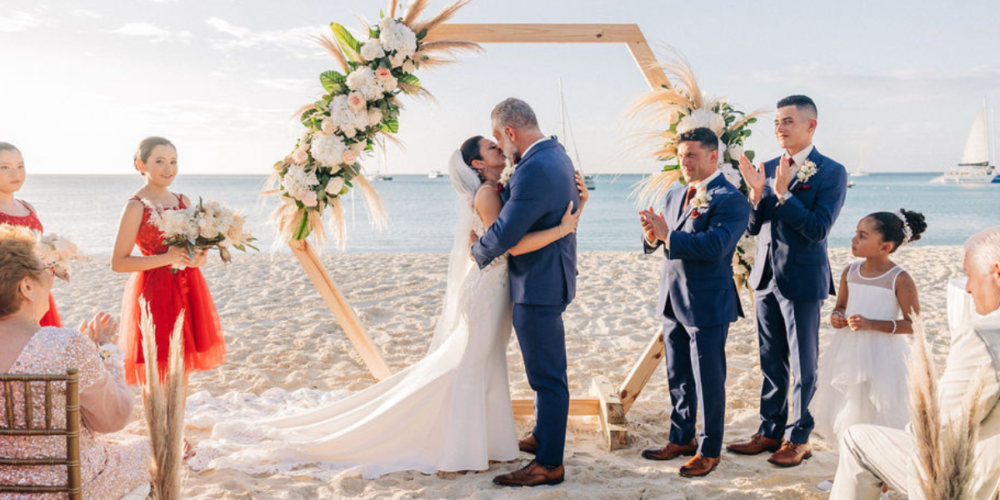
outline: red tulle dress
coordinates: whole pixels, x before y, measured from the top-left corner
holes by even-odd
[[[25,216],[15,216],[0,212],[0,224],[7,224],[17,226],[23,226],[42,233],[43,227],[35,212],[23,201],[17,200],[29,210],[29,214]],[[49,310],[39,321],[40,326],[44,327],[49,326],[62,327],[62,322],[52,295],[50,292],[49,299]]]
[[[169,265],[132,274],[126,286],[122,307],[120,346],[124,352],[126,382],[131,385],[145,382],[145,365],[142,347],[139,298],[144,298],[148,305],[155,328],[159,372],[162,380],[166,374],[169,340],[180,312],[184,310],[183,332],[185,373],[208,370],[222,364],[226,351],[225,342],[219,318],[207,285],[199,269],[193,268],[173,271]],[[163,235],[150,220],[151,208],[145,205],[136,243],[144,257],[167,253],[168,246],[163,243]],[[186,208],[180,196],[176,195],[179,202],[178,209]]]

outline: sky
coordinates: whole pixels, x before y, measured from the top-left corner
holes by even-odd
[[[181,174],[265,174],[293,148],[298,132],[290,114],[319,95],[318,74],[336,66],[309,37],[326,33],[332,20],[357,30],[359,15],[373,21],[388,2],[368,0],[335,0],[284,2],[257,0],[4,0],[0,5],[0,138],[21,148],[29,174],[131,174],[133,153],[142,137],[162,134],[178,145]],[[769,109],[783,96],[802,93],[814,97],[820,113],[815,143],[822,152],[855,170],[862,148],[864,170],[879,172],[943,171],[958,162],[973,120],[986,97],[1000,105],[1000,4],[994,0],[952,2],[847,0],[838,2],[767,1],[747,2],[648,0],[475,0],[452,20],[463,23],[636,23],[655,50],[676,50],[689,60],[703,89],[746,110]],[[622,115],[629,104],[649,88],[624,45],[580,45],[488,44],[485,52],[444,68],[418,71],[418,76],[438,102],[418,102],[405,97],[399,137],[406,149],[388,146],[384,167],[394,175],[446,170],[449,154],[471,135],[490,135],[489,112],[498,101],[513,95],[532,103],[545,133],[562,135],[557,84],[561,77],[576,148],[569,148],[586,173],[646,173],[659,169],[649,150],[627,140],[636,127]],[[766,159],[779,154],[769,115],[756,125],[747,146]],[[434,14],[450,2],[435,0],[427,12]],[[370,158],[366,168],[377,171],[379,158]]]

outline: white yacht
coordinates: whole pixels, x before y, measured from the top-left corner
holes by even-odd
[[[444,175],[442,171],[438,170],[433,170],[428,174],[428,178],[433,179],[439,178],[443,176]]]
[[[966,184],[986,184],[993,183],[1000,184],[1000,175],[997,175],[995,163],[996,153],[993,139],[987,119],[987,104],[984,97],[984,103],[971,128],[961,160],[957,167],[944,173],[939,182]]]

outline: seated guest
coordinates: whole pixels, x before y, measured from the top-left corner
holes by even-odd
[[[965,246],[964,268],[968,278],[966,290],[972,297],[977,313],[983,315],[964,328],[951,332],[951,345],[944,371],[938,382],[938,400],[944,429],[950,428],[950,423],[967,417],[951,410],[962,408],[966,394],[972,390],[982,371],[986,370],[985,385],[977,404],[983,417],[976,445],[974,468],[971,481],[971,499],[995,499],[1000,485],[1000,412],[997,408],[1000,397],[1000,278],[1000,225],[982,231],[969,239]],[[857,425],[848,428],[841,437],[839,465],[830,498],[834,500],[861,499],[878,499],[883,483],[913,498],[922,498],[913,463],[917,461],[914,438],[907,431],[872,425]]]
[[[102,313],[81,329],[88,334],[66,328],[38,326],[48,309],[53,275],[34,254],[34,242],[26,236],[8,234],[0,239],[0,373],[17,374],[59,374],[71,367],[79,368],[81,473],[84,499],[116,499],[148,482],[149,441],[143,437],[120,435],[100,435],[121,430],[130,422],[135,398],[125,384],[121,355],[115,355],[115,348],[98,345],[113,342],[110,337],[116,329],[115,322]],[[0,436],[0,457],[18,459],[57,458],[66,456],[65,436]],[[0,466],[0,484],[30,486],[67,484],[65,466]],[[8,421],[7,412],[0,412],[0,427],[26,428],[23,384],[15,382],[12,386],[15,412],[13,422]],[[65,428],[65,383],[53,384],[52,427]],[[33,427],[44,428],[45,386],[32,387]],[[5,391],[0,391],[0,408],[6,408]],[[66,495],[47,494],[31,498],[62,498]],[[0,494],[0,499],[23,498],[18,495]]]

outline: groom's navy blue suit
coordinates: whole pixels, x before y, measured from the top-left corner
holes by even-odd
[[[576,273],[576,234],[570,234],[536,251],[509,258],[510,289],[513,306],[513,324],[521,349],[529,384],[536,393],[535,404],[536,423],[533,434],[538,442],[536,460],[544,466],[555,467],[562,464],[570,397],[566,373],[567,362],[562,314],[575,295]],[[558,227],[570,201],[578,208],[580,201],[574,175],[574,168],[562,145],[553,137],[533,145],[520,160],[515,171],[501,195],[505,203],[498,218],[470,251],[481,269],[516,245],[526,233]]]
[[[698,453],[713,458],[720,456],[725,418],[725,386],[726,372],[725,345],[730,324],[743,314],[733,277],[732,256],[749,220],[750,207],[747,199],[720,174],[703,187],[711,198],[707,208],[697,208],[691,203],[683,209],[687,188],[671,190],[667,195],[663,214],[671,231],[668,236],[669,248],[664,248],[665,257],[662,268],[658,309],[663,315],[666,361],[672,408],[669,441],[686,446],[695,436],[698,411],[702,412],[704,422]],[[644,249],[648,255],[664,244],[659,240],[654,247],[643,239]]]
[[[780,157],[765,163],[766,181],[761,200],[753,211],[748,229],[751,234],[758,235],[756,254],[749,284],[759,292],[755,295],[757,326],[763,379],[760,408],[761,423],[758,433],[768,438],[780,440],[785,438],[796,443],[806,443],[815,424],[808,408],[816,389],[820,309],[823,302],[835,290],[827,252],[827,237],[845,201],[847,174],[844,166],[814,150],[807,156],[817,167],[816,173],[805,182],[794,178],[789,187],[792,197],[779,204],[773,185]],[[790,368],[796,379],[792,398],[794,412],[789,423],[788,395]]]

